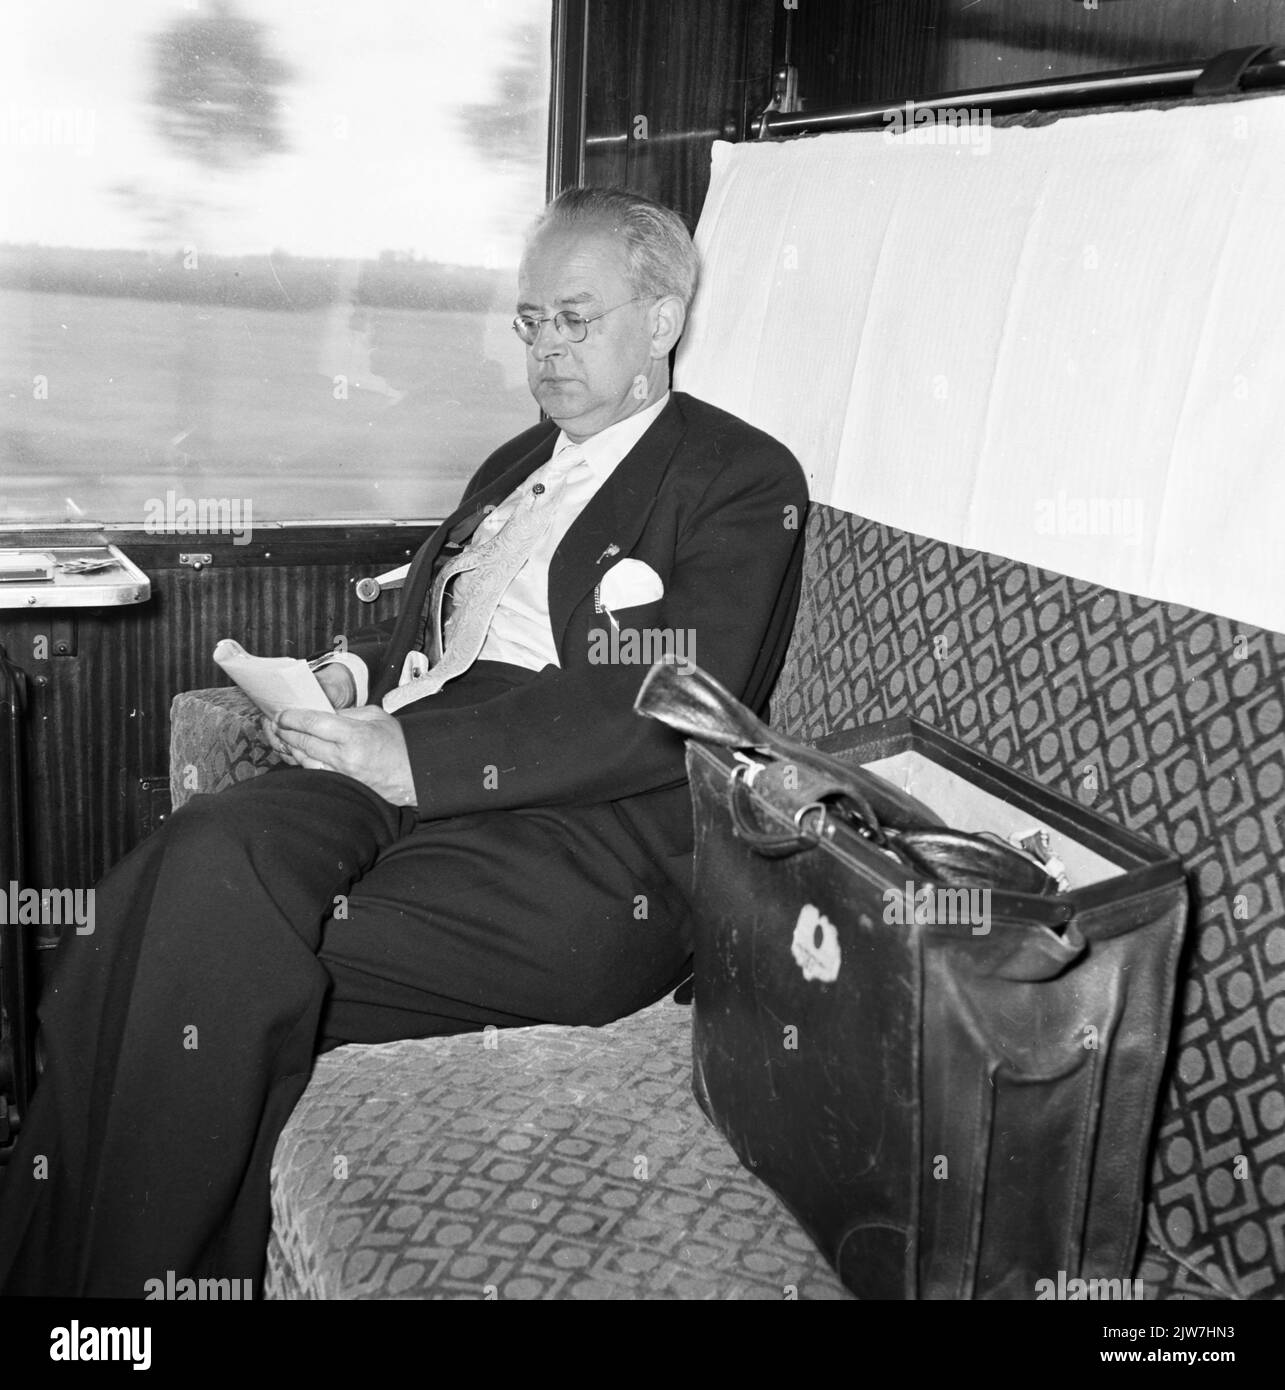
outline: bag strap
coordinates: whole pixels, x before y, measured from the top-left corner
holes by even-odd
[[[766,764],[761,775],[782,794],[779,799],[797,804],[833,800],[845,811],[843,818],[853,823],[846,810],[868,822],[873,832],[866,838],[880,840],[880,828],[946,828],[944,822],[923,802],[857,766],[811,748],[808,744],[772,730],[707,672],[666,652],[650,669],[634,702],[635,711],[664,723],[697,742],[758,754]]]
[[[821,838],[819,828],[807,830],[803,816],[821,803],[810,803],[800,808],[794,818],[799,833],[774,834],[764,831],[755,825],[748,809],[751,794],[748,789],[747,773],[749,769],[743,764],[734,769],[728,785],[728,812],[734,836],[764,858],[784,858],[818,844]]]
[[[728,809],[734,835],[764,857],[782,858],[819,844],[824,835],[827,814],[832,814],[876,847],[888,849],[888,839],[869,804],[859,790],[838,779],[818,783],[814,777],[803,794],[792,788],[792,798],[801,802],[792,815],[798,833],[771,834],[758,827],[748,809],[752,795],[750,787],[759,781],[780,780],[782,765],[778,763],[763,767],[742,763],[733,770],[728,789]],[[780,798],[772,795],[773,788],[762,788],[764,799],[774,806]],[[807,824],[807,817],[816,814],[815,824]]]

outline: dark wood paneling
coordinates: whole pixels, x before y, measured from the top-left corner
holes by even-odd
[[[803,102],[809,110],[983,86],[1208,57],[1227,48],[1275,39],[1285,43],[1285,4],[1271,0],[1104,0],[1093,10],[1079,0],[798,0],[797,10],[787,10],[780,0],[588,0],[585,105],[585,182],[624,184],[673,206],[695,224],[708,186],[710,146],[716,138],[744,138],[770,95],[773,69],[785,59],[787,24]]]
[[[946,0],[872,0],[844,3],[840,0],[800,0],[796,11],[776,16],[777,52],[784,58],[786,25],[791,29],[791,56],[799,71],[799,94],[807,109],[839,105],[856,101],[892,99],[910,92],[940,91],[939,69],[945,58],[945,36],[939,12],[947,8]]]
[[[1269,41],[1285,42],[1285,7],[1280,0],[1104,0],[1094,9],[1077,0],[829,0],[800,0],[794,16],[794,42],[802,96],[808,109],[875,101],[895,101],[910,96],[1206,57],[1228,48]],[[786,14],[782,9],[776,20],[778,54],[782,49]]]
[[[350,580],[393,567],[408,558],[423,535],[418,528],[401,536],[365,537],[359,532],[284,534],[243,547],[215,538],[112,537],[152,580],[152,598],[142,605],[105,610],[0,611],[0,641],[32,680],[28,718],[28,880],[33,887],[88,887],[147,832],[167,806],[169,709],[172,697],[181,690],[228,684],[210,658],[218,639],[232,635],[254,653],[303,655],[331,644],[333,637],[394,614],[397,595],[383,595],[369,606],[354,598]],[[36,660],[36,638],[59,634],[72,644],[70,653]],[[178,565],[179,551],[212,552],[215,563],[199,571]]]
[[[708,185],[710,149],[715,139],[740,139],[770,92],[772,6],[768,0],[598,0],[590,6],[587,111],[586,181],[593,184],[622,184],[667,203],[695,223]]]

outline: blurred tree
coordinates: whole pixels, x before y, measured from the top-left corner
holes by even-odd
[[[285,149],[279,89],[292,78],[291,70],[268,50],[263,25],[236,12],[230,0],[214,0],[209,13],[180,16],[153,39],[154,84],[151,96],[158,131],[173,145],[200,164],[221,169]]]
[[[497,46],[499,60],[491,75],[491,99],[461,105],[457,119],[466,138],[483,159],[488,181],[503,181],[493,216],[494,240],[478,246],[477,261],[488,266],[506,265],[512,261],[512,249],[546,199],[546,156],[549,104],[549,26],[519,22],[509,31],[506,43]]]
[[[226,210],[225,197],[230,188],[224,176],[256,159],[288,149],[280,118],[284,109],[279,90],[293,77],[290,68],[269,51],[264,25],[236,13],[230,0],[213,0],[209,12],[179,16],[151,39],[152,83],[149,94],[154,128],[179,155],[194,162],[206,177],[179,182],[143,178],[115,183],[108,190],[150,226],[158,243],[191,243],[210,216]]]
[[[228,290],[212,257],[206,257],[206,231],[235,206],[238,181],[246,197],[245,180],[237,178],[249,164],[286,149],[280,92],[293,73],[271,50],[264,25],[237,12],[231,0],[208,0],[207,10],[177,17],[151,39],[152,83],[149,95],[155,130],[185,160],[196,166],[197,174],[170,186],[123,182],[110,190],[151,224],[159,240],[178,243],[174,264],[182,270],[170,283],[174,297],[188,303],[226,302]],[[209,311],[189,315],[170,363],[174,378],[171,432],[165,457],[176,479],[217,469],[217,428],[208,385],[231,371],[223,362],[224,340]],[[290,297],[269,259],[268,268],[288,302]]]
[[[543,167],[546,146],[549,104],[548,35],[544,28],[524,24],[513,29],[507,47],[507,62],[498,70],[497,93],[491,101],[463,105],[459,119],[469,140],[493,165],[510,174]]]

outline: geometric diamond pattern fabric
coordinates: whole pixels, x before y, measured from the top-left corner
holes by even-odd
[[[273,1222],[265,1284],[267,1298],[744,1299],[846,1299],[850,1297],[810,1239],[768,1188],[741,1166],[730,1146],[699,1109],[691,1091],[691,1010],[668,999],[606,1027],[536,1027],[339,1048],[321,1056],[275,1150],[271,1184]],[[185,692],[172,705],[171,778],[175,809],[197,791],[216,792],[279,761],[263,742],[256,708],[237,688]]]
[[[808,739],[908,712],[1179,854],[1188,872],[1193,907],[1180,980],[1180,1014],[1163,1093],[1151,1171],[1147,1237],[1140,1275],[1159,1294],[1253,1298],[1285,1296],[1285,848],[1285,637],[1202,612],[1125,595],[1034,567],[909,534],[816,504],[809,516],[803,595],[789,657],[773,701],[773,725]]]
[[[283,762],[261,735],[261,716],[254,702],[236,686],[179,693],[171,703],[170,784],[172,808],[176,810],[196,793],[217,793],[233,783],[258,775]]]
[[[845,1299],[850,1298],[818,1250],[768,1189],[750,1174],[699,1110],[691,1093],[691,1009],[667,1000],[603,1028],[547,1026],[338,1049],[319,1058],[307,1092],[278,1143],[273,1166],[273,1234],[265,1293],[268,1298],[495,1299]]]
[[[1285,637],[1185,608],[1137,599],[1032,567],[897,531],[821,505],[810,509],[801,611],[772,710],[775,726],[808,738],[909,712],[1181,855],[1190,877],[1192,913],[1180,980],[1180,1011],[1160,1106],[1139,1275],[1149,1299],[1285,1296],[1285,905],[1281,876],[1285,818]],[[274,1224],[266,1289],[268,1297],[487,1298],[846,1298],[846,1292],[775,1196],[743,1167],[696,1106],[690,1091],[690,1010],[667,1001],[603,1029],[537,1028],[339,1049],[318,1059],[310,1085],[280,1139],[273,1169]],[[173,803],[265,770],[271,759],[239,690],[182,695],[174,702]]]

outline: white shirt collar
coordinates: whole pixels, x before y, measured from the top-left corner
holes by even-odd
[[[555,443],[552,457],[556,457],[565,448],[577,448],[596,475],[609,474],[631,450],[662,411],[669,400],[670,393],[667,389],[660,399],[644,409],[603,429],[577,445],[561,430]]]

